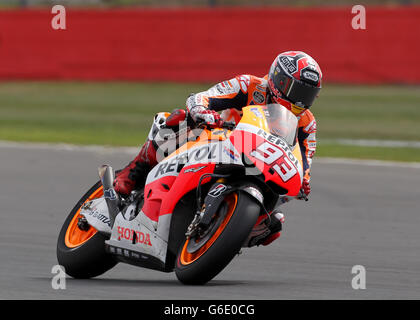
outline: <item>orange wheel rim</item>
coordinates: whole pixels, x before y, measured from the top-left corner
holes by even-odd
[[[214,233],[204,245],[195,252],[189,253],[187,248],[189,243],[192,239],[187,239],[184,245],[180,255],[180,262],[184,265],[190,264],[195,261],[203,255],[213,244],[223,231],[230,220],[236,208],[238,199],[238,195],[236,193],[232,193],[227,196],[225,200],[228,207],[227,212],[220,225]]]
[[[94,236],[97,232],[97,230],[91,226],[90,226],[88,230],[84,231],[79,228],[77,224],[80,217],[82,217],[80,214],[81,207],[87,202],[100,197],[103,196],[103,187],[101,186],[93,192],[84,202],[77,211],[71,221],[67,229],[65,236],[65,243],[67,247],[72,248],[82,245],[84,243]]]

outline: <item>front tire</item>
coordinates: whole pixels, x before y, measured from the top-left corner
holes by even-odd
[[[199,285],[204,284],[212,279],[225,268],[240,250],[256,222],[260,212],[260,206],[245,192],[238,191],[227,195],[226,196],[214,219],[213,229],[205,236],[201,240],[197,237],[187,239],[180,249],[177,259],[175,270],[176,275],[179,281],[185,284]]]
[[[84,279],[99,276],[116,265],[117,263],[110,255],[106,253],[104,243],[106,238],[90,225],[88,230],[81,230],[77,225],[81,206],[88,201],[103,196],[103,189],[100,180],[84,195],[72,210],[65,221],[62,227],[58,238],[57,247],[57,255],[58,263],[65,268],[65,272],[71,277]]]

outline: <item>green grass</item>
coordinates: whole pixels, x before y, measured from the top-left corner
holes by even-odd
[[[132,146],[141,144],[146,137],[151,125],[153,115],[160,111],[170,111],[178,107],[184,107],[186,98],[189,92],[203,90],[206,86],[171,84],[105,83],[77,83],[19,82],[17,83],[4,83],[0,85],[0,140],[24,141],[59,142],[79,144],[96,144]]]
[[[185,100],[189,93],[207,89],[211,84],[138,83],[114,82],[92,83],[88,82],[0,82],[0,140],[44,142],[60,142],[86,145],[90,144],[136,146],[142,144],[149,130],[153,115],[160,111],[168,111],[185,106]],[[337,138],[354,139],[375,139],[420,141],[420,88],[405,86],[354,86],[326,85],[312,109],[317,119],[319,146],[316,156],[349,157],[391,160],[420,161],[419,149],[401,148],[380,148],[345,146],[321,142]]]
[[[354,139],[405,140],[420,141],[420,87],[411,86],[326,86],[321,92],[319,99],[312,108],[317,120],[319,137],[328,139],[345,138]]]

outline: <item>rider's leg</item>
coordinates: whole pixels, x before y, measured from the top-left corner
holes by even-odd
[[[257,245],[268,245],[281,236],[280,230],[281,232],[285,220],[283,212],[278,208],[285,203],[289,202],[292,198],[285,196],[280,196],[277,202],[273,211],[269,213],[270,217],[264,218],[257,222],[248,238],[245,242],[243,246],[246,247],[251,247]]]
[[[282,230],[282,226],[284,222],[284,215],[277,208],[269,214],[270,216],[264,219],[257,224],[252,230],[249,237],[245,242],[244,247],[250,247],[262,245],[266,246],[271,243],[275,240],[280,237],[280,231]]]
[[[154,121],[146,141],[142,147],[138,155],[120,172],[116,176],[114,183],[115,191],[122,195],[126,195],[130,194],[132,190],[140,188],[144,186],[147,175],[154,166],[177,147],[178,138],[172,138],[180,131],[181,123],[186,124],[186,115],[184,109],[178,109],[171,113],[163,112],[159,113],[154,117]]]
[[[146,141],[135,158],[121,171],[117,174],[114,183],[114,187],[116,192],[122,195],[127,195],[131,193],[131,191],[144,185],[148,172],[158,163],[157,158],[157,152],[158,146],[155,140],[155,138],[160,129],[165,125],[166,118],[168,117],[169,113],[162,112],[157,114],[154,118],[154,121]]]
[[[147,139],[145,143],[142,147],[138,155],[121,171],[117,174],[114,183],[114,187],[116,192],[122,195],[127,195],[131,193],[131,191],[144,185],[147,174],[157,163],[156,158],[156,149],[154,145],[152,140]]]

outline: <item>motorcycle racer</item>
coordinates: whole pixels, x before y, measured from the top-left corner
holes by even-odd
[[[186,108],[193,120],[197,123],[204,123],[210,127],[219,127],[223,121],[229,121],[240,122],[242,108],[248,105],[263,105],[271,103],[279,103],[294,113],[298,119],[298,131],[297,138],[302,155],[304,175],[302,186],[302,192],[307,196],[311,191],[310,182],[310,170],[314,154],[316,150],[316,121],[310,109],[321,88],[322,72],[317,62],[307,54],[301,51],[288,51],[278,55],[272,64],[268,74],[262,78],[245,74],[217,84],[206,91],[190,95],[186,102]],[[116,192],[122,195],[128,195],[133,189],[143,185],[148,172],[158,163],[157,151],[159,147],[156,137],[160,130],[165,127],[175,127],[181,122],[185,120],[186,114],[184,110],[180,109],[172,113],[159,113],[155,116],[153,125],[146,141],[136,158],[127,165],[117,176],[114,183]],[[270,214],[270,218],[263,220],[251,233],[246,246],[267,245],[279,237],[284,217],[282,213],[277,210]]]

